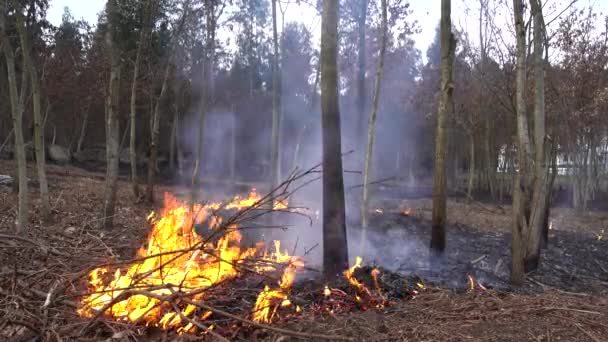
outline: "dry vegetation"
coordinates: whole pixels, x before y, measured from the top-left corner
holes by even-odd
[[[164,332],[101,319],[93,325],[75,312],[79,297],[86,287],[86,274],[91,268],[111,261],[130,260],[150,229],[144,218],[152,208],[133,203],[127,183],[120,183],[115,229],[110,232],[99,230],[95,224],[100,214],[99,203],[103,184],[101,175],[70,167],[49,166],[49,177],[53,195],[51,199],[53,214],[52,223],[41,226],[39,222],[32,222],[32,227],[18,239],[3,239],[0,251],[2,265],[0,311],[3,339],[25,341],[38,338],[42,340],[97,340],[113,336],[115,340],[198,340],[193,336],[177,336],[170,332]],[[605,291],[574,294],[559,290],[550,290],[537,294],[522,294],[489,290],[464,291],[429,287],[412,297],[396,301],[381,309],[368,309],[355,305],[331,314],[325,306],[311,306],[300,315],[283,317],[274,327],[307,334],[336,335],[359,341],[457,341],[476,340],[499,341],[604,341],[608,333],[608,303]],[[506,230],[508,216],[499,207],[450,201],[449,210],[452,223],[462,223],[479,229]],[[236,321],[220,332],[231,340],[284,341],[297,339],[287,333],[270,331]],[[576,219],[561,209],[556,212],[561,228],[575,230],[601,226],[605,213],[591,213],[583,219]],[[16,214],[15,195],[2,187],[0,208],[4,214],[0,234],[13,236],[13,220]],[[428,200],[399,202],[403,208],[413,208],[415,215],[428,216]],[[237,306],[234,289],[224,293],[223,306]],[[2,163],[0,173],[11,171],[12,163]],[[299,284],[294,288],[304,294],[310,284]],[[35,203],[31,217],[35,218],[39,206]],[[158,187],[159,192],[176,189]],[[488,228],[487,222],[494,222],[495,226]]]

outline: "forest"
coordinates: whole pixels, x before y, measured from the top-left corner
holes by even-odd
[[[436,12],[421,13],[419,0],[93,0],[102,8],[94,22],[81,19],[61,0],[0,0],[0,340],[20,341],[606,341],[608,337],[608,17],[605,4],[576,0],[437,0]],[[49,10],[63,8],[61,20],[55,24]],[[420,41],[431,21],[433,41]]]

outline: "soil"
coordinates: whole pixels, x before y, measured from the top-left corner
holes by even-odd
[[[329,312],[326,307],[309,306],[298,316],[288,316],[272,325],[276,327],[311,334],[347,336],[356,341],[608,341],[608,237],[601,233],[608,218],[608,212],[594,211],[579,217],[568,208],[553,209],[549,246],[543,253],[540,269],[529,276],[523,288],[513,288],[508,283],[509,249],[509,207],[454,199],[449,200],[448,246],[444,258],[430,263],[427,248],[431,201],[427,198],[403,200],[386,195],[386,200],[377,201],[372,205],[384,213],[373,215],[369,242],[382,247],[364,255],[365,259],[382,267],[382,288],[390,299],[381,308],[354,306],[348,310]],[[14,240],[14,225],[17,197],[7,187],[0,187],[0,257],[0,340],[19,341],[46,340],[53,341],[65,340],[94,341],[104,339],[120,341],[147,340],[215,340],[212,336],[189,336],[102,320],[92,327],[75,313],[75,304],[84,289],[83,277],[89,269],[112,260],[130,260],[144,240],[149,229],[145,217],[155,206],[135,202],[126,181],[120,181],[114,230],[102,231],[97,226],[103,189],[103,174],[67,166],[63,167],[51,165],[48,169],[53,213],[49,223],[39,221],[36,188],[30,188],[31,208],[29,230],[20,235],[26,242]],[[227,323],[223,318],[225,325],[221,333],[231,340],[288,341],[297,339],[286,333],[280,333],[238,322]],[[15,171],[14,163],[1,161],[0,174],[9,174]],[[175,187],[159,186],[155,192],[159,203],[164,191],[180,192]],[[426,287],[413,294],[412,287],[418,276]],[[478,283],[474,289],[469,289],[467,275],[473,275]],[[305,287],[322,286],[322,284],[297,284],[294,293]],[[34,170],[29,167],[30,177],[35,180]],[[312,341],[318,338],[299,338]],[[402,214],[409,207],[409,215]]]

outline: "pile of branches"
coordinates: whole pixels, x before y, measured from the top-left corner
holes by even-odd
[[[91,318],[83,318],[76,311],[82,307],[81,300],[87,294],[88,275],[93,269],[104,267],[110,270],[122,269],[138,260],[134,256],[139,247],[136,243],[120,244],[126,241],[140,241],[129,228],[109,232],[98,230],[95,222],[87,222],[80,227],[68,230],[63,227],[44,227],[36,226],[16,236],[8,227],[0,229],[0,317],[0,339],[13,341],[85,339],[95,340],[111,338],[148,339],[155,328],[147,328],[142,324],[130,323],[112,320],[107,313],[112,305],[135,295],[143,295],[160,301],[165,309],[174,310],[185,321],[197,327],[198,333],[210,335],[219,340],[246,338],[255,330],[273,331],[279,334],[309,339],[321,339],[342,340],[341,336],[321,334],[309,334],[282,329],[274,325],[262,324],[251,320],[251,309],[259,292],[268,284],[276,284],[285,265],[276,265],[277,273],[261,273],[254,271],[257,262],[255,258],[235,265],[240,275],[202,290],[175,291],[168,295],[159,295],[156,289],[134,284],[101,309]],[[304,172],[295,172],[285,181],[250,207],[237,212],[223,222],[222,226],[214,233],[206,236],[187,250],[171,251],[172,256],[204,248],[206,243],[217,239],[230,231],[235,224],[244,229],[264,228],[271,229],[285,227],[269,225],[262,217],[276,211],[271,206],[277,201],[286,201],[295,191],[315,180],[310,178],[319,172],[316,167]],[[292,310],[277,317],[285,321],[295,319],[325,302],[322,284],[302,283],[290,299],[302,309],[297,313]],[[183,315],[181,310],[187,305],[193,305],[201,312],[211,312],[213,316],[203,322]],[[305,211],[290,207],[279,211],[304,215]],[[205,301],[197,301],[192,297],[205,291]],[[166,337],[177,332],[157,330],[158,334]],[[124,259],[119,255],[131,255],[133,259]],[[345,296],[342,302],[352,301]],[[345,284],[343,292],[350,290]]]

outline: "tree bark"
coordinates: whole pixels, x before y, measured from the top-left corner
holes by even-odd
[[[546,121],[545,104],[543,44],[544,38],[544,26],[542,10],[542,4],[537,0],[530,0],[533,18],[534,48],[533,56],[534,60],[534,85],[535,89],[534,104],[535,179],[533,200],[530,221],[530,225],[526,240],[526,252],[524,262],[526,272],[532,271],[538,268],[540,257],[541,243],[545,222],[545,218],[549,209],[548,202],[549,194],[551,190],[549,186],[551,181],[549,174],[548,156],[545,146],[545,119]]]
[[[107,160],[105,185],[102,218],[100,222],[102,227],[106,229],[113,229],[113,219],[115,211],[115,206],[118,176],[119,158],[119,122],[118,118],[121,69],[122,67],[120,53],[116,44],[114,34],[117,12],[115,0],[109,0],[107,5],[108,21],[108,27],[106,35],[106,42],[110,55],[111,65],[109,87],[107,103],[106,132],[106,156]]]
[[[48,220],[50,215],[50,205],[49,200],[48,185],[45,167],[46,160],[44,146],[44,135],[43,122],[41,110],[41,99],[40,82],[37,69],[32,56],[32,45],[29,36],[29,31],[26,26],[25,21],[21,13],[17,11],[17,29],[19,33],[25,71],[29,76],[32,89],[32,97],[34,121],[34,143],[36,162],[37,173],[39,184],[39,188],[41,204],[41,212],[43,220]]]
[[[345,218],[345,206],[341,143],[341,130],[340,121],[337,60],[338,48],[338,0],[325,0],[323,4],[321,41],[321,101],[322,105],[323,185],[323,269],[325,278],[329,279],[340,275],[348,266],[348,253]]]
[[[281,173],[280,142],[280,132],[282,112],[281,109],[281,80],[279,66],[279,44],[278,39],[276,4],[277,0],[272,0],[273,37],[273,44],[274,54],[272,62],[273,81],[272,104],[272,122],[271,145],[271,171],[270,190],[275,189],[279,184]]]
[[[513,191],[512,248],[511,282],[516,285],[521,285],[524,280],[524,264],[525,250],[524,235],[528,228],[528,220],[530,189],[528,175],[530,162],[529,160],[531,151],[526,113],[526,53],[526,34],[523,16],[524,9],[523,0],[513,0],[514,8],[514,17],[516,37],[516,110],[518,145],[518,171],[516,175]]]
[[[445,248],[446,198],[446,162],[447,140],[447,121],[448,111],[452,104],[453,80],[453,66],[455,46],[455,40],[451,30],[451,0],[442,0],[441,5],[441,93],[437,116],[437,123],[435,147],[435,161],[433,183],[433,196],[432,227],[430,248],[432,253],[437,254],[442,254]]]
[[[7,35],[6,28],[6,2],[1,2],[0,9],[0,41],[4,52],[7,71],[12,118],[15,138],[15,153],[18,170],[18,214],[16,222],[16,228],[17,232],[24,231],[28,223],[28,200],[27,177],[27,171],[25,149],[22,124],[23,110],[23,103],[19,98],[15,68],[15,57],[12,45]],[[28,83],[25,73],[22,82]],[[22,85],[22,93],[25,91],[26,87]]]
[[[381,15],[382,19],[381,38],[381,43],[378,68],[377,69],[372,102],[372,109],[369,120],[367,138],[367,144],[364,165],[362,204],[361,208],[362,228],[362,235],[361,239],[362,253],[364,253],[366,248],[368,217],[369,195],[369,177],[373,153],[374,135],[375,124],[378,111],[381,83],[384,72],[384,63],[388,31],[387,14],[387,0],[381,0]]]

